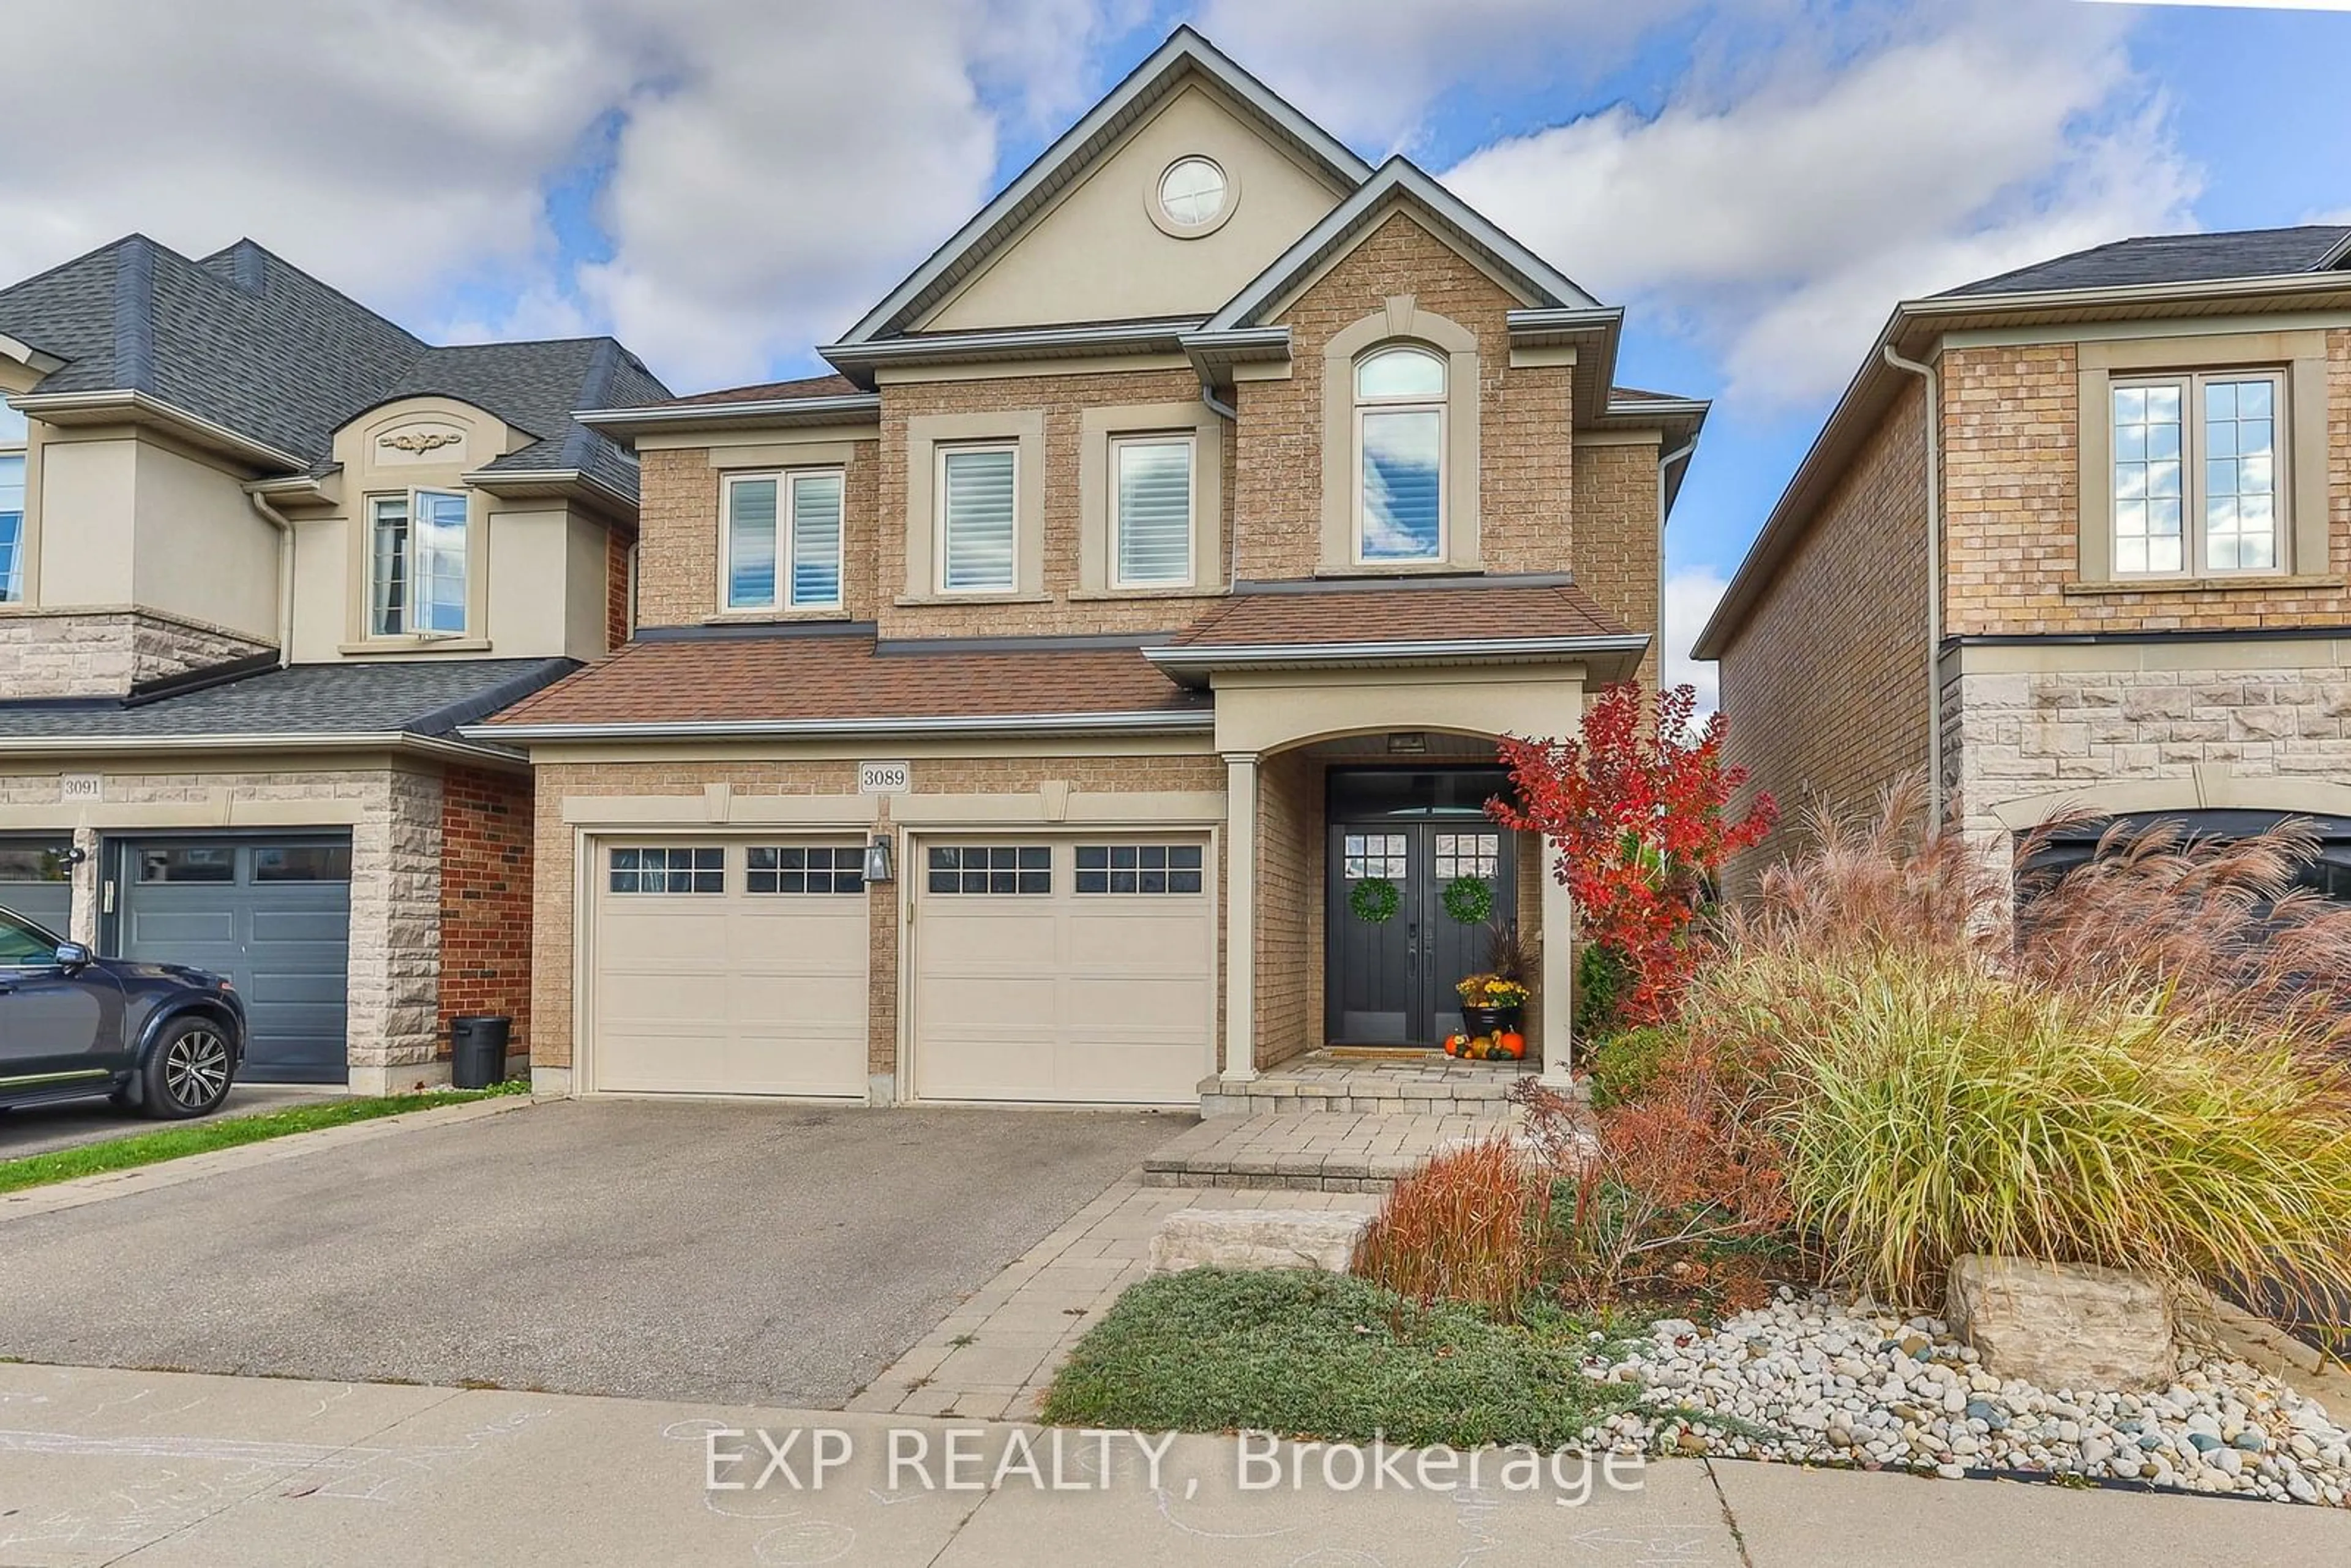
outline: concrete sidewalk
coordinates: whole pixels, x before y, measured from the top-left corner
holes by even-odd
[[[960,1431],[982,1477],[1006,1457],[1015,1433],[1034,1436],[1040,1480],[1054,1481],[1049,1435],[1010,1426],[519,1393],[0,1364],[0,1566],[96,1565],[536,1563],[941,1564],[945,1568],[1055,1562],[1259,1565],[1568,1564],[1780,1568],[1801,1565],[2183,1564],[2351,1562],[2351,1517],[2314,1509],[1682,1460],[1618,1474],[1636,1490],[1590,1481],[1588,1502],[1560,1507],[1561,1490],[1455,1491],[1332,1490],[1309,1449],[1299,1490],[1241,1491],[1231,1438],[1174,1438],[1153,1471],[1133,1446],[1067,1442],[1056,1493],[1016,1474],[1002,1490],[946,1491],[947,1435]],[[779,1446],[795,1427],[845,1432],[854,1455],[818,1490],[707,1490],[713,1430],[763,1427]],[[721,1452],[749,1449],[753,1462],[720,1466],[720,1479],[751,1480],[766,1459],[755,1438],[719,1437]],[[925,1440],[923,1466],[888,1472],[892,1427]],[[805,1483],[812,1436],[786,1450]],[[1586,1486],[1571,1468],[1564,1496]]]

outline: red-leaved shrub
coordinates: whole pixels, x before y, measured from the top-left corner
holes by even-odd
[[[1472,1303],[1507,1313],[1540,1283],[1542,1245],[1552,1191],[1552,1176],[1501,1136],[1443,1151],[1420,1170],[1397,1181],[1359,1245],[1352,1266],[1354,1274],[1425,1305],[1439,1299]]]

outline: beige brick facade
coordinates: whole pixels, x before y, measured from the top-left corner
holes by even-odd
[[[1825,501],[1800,546],[1783,562],[1720,661],[1720,709],[1728,716],[1729,759],[1753,772],[1751,789],[1771,791],[1782,813],[1779,831],[1732,866],[1729,885],[1742,888],[1758,870],[1796,847],[1802,815],[1817,800],[1839,814],[1864,808],[1888,781],[1927,766],[1925,467],[1922,393],[1913,386],[1896,400]]]

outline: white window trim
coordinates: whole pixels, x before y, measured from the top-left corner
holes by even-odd
[[[2109,378],[2104,413],[2107,435],[2105,484],[2109,560],[2119,547],[2118,498],[2114,490],[2114,392],[2126,389],[2177,388],[2182,398],[2181,444],[2182,566],[2178,570],[2131,572],[2113,568],[2110,578],[2116,582],[2208,580],[2285,576],[2301,569],[2294,556],[2291,473],[2294,460],[2289,374],[2278,366],[2155,373],[2117,373]],[[2273,470],[2273,562],[2266,566],[2220,568],[2210,565],[2207,553],[2207,504],[2203,446],[2206,439],[2205,389],[2210,383],[2267,381],[2272,386]]]
[[[1108,507],[1109,527],[1109,567],[1113,589],[1143,591],[1186,589],[1196,586],[1200,498],[1199,446],[1196,431],[1190,430],[1123,431],[1112,434],[1109,444]],[[1184,556],[1186,570],[1179,579],[1128,580],[1122,572],[1119,462],[1122,450],[1128,445],[1162,445],[1179,444],[1185,448],[1186,477],[1186,528]]]
[[[938,443],[934,448],[933,591],[943,598],[1000,598],[1019,593],[1022,580],[1021,525],[1021,469],[1020,443],[1015,439]],[[948,461],[952,455],[1001,452],[1011,456],[1013,507],[1008,580],[1005,584],[971,588],[950,588],[947,583],[949,570],[948,531],[949,496],[946,474]]]
[[[845,560],[848,521],[846,470],[841,464],[728,473],[722,477],[720,506],[722,610],[727,613],[769,612],[838,611],[845,602]],[[835,546],[835,593],[829,601],[798,600],[791,565],[797,558],[797,483],[801,479],[831,476],[841,481],[843,497]],[[734,597],[734,535],[732,497],[737,484],[764,481],[777,484],[775,589],[767,601],[739,601]]]
[[[23,459],[25,493],[21,500],[13,552],[13,564],[16,577],[15,592],[8,592],[6,581],[0,580],[0,603],[22,604],[29,601],[33,472],[28,441],[0,440],[0,459],[14,458]]]
[[[400,491],[371,492],[366,497],[363,510],[365,528],[361,578],[363,639],[371,643],[427,643],[461,641],[475,635],[475,521],[469,492],[428,486]],[[464,565],[460,601],[462,624],[458,630],[433,629],[418,630],[414,625],[419,580],[417,556],[421,497],[456,498],[465,506],[465,543],[459,556]],[[408,598],[402,608],[403,629],[385,632],[378,622],[375,572],[379,559],[375,546],[378,510],[381,503],[404,499],[408,511],[406,554]]]
[[[1451,508],[1447,490],[1450,480],[1450,408],[1454,388],[1453,368],[1447,356],[1416,342],[1403,343],[1384,340],[1353,357],[1349,371],[1349,390],[1353,395],[1353,524],[1351,564],[1359,567],[1429,567],[1443,565],[1450,557]],[[1435,413],[1438,423],[1437,492],[1438,526],[1434,553],[1420,558],[1374,558],[1365,551],[1365,466],[1364,423],[1367,413]],[[1399,350],[1417,353],[1434,361],[1445,380],[1445,392],[1434,401],[1425,396],[1366,397],[1360,393],[1358,378],[1363,365],[1379,354]]]

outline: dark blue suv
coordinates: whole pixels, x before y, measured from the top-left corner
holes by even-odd
[[[201,1116],[217,1109],[227,1094],[244,1056],[247,1025],[244,1003],[225,977],[190,967],[98,958],[88,949],[0,907],[0,1109],[104,1093],[118,1105],[167,1120]]]

